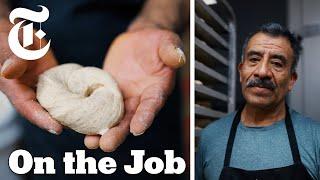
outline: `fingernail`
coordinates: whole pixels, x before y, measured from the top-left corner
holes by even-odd
[[[52,134],[57,135],[59,134],[55,131],[51,129],[47,131],[51,133]]]
[[[133,135],[135,136],[139,136],[145,133],[145,131],[144,131],[140,133],[136,133],[132,132]]]
[[[184,53],[181,48],[177,47],[175,49],[179,57],[179,63],[180,65],[184,65],[186,61],[186,57]]]
[[[104,134],[109,130],[109,128],[105,128],[107,129],[104,129],[99,132],[97,133],[102,136]]]
[[[131,133],[135,136],[139,136],[145,133],[145,132],[151,125],[155,117],[155,113],[153,112],[148,111],[140,109],[136,111],[141,111],[138,117],[134,117],[137,118],[133,120],[134,122],[134,123],[130,125],[130,133]]]
[[[3,74],[5,71],[13,62],[11,59],[7,59],[4,63],[1,69],[1,76],[3,76]]]

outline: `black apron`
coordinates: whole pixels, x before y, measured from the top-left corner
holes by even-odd
[[[227,146],[224,163],[224,167],[220,175],[220,180],[311,180],[313,179],[308,173],[301,161],[300,155],[297,143],[293,126],[288,107],[286,104],[286,114],[285,123],[290,145],[291,151],[293,158],[294,164],[289,166],[279,168],[260,170],[250,170],[250,171],[237,168],[230,167],[230,162],[234,140],[236,135],[237,128],[241,118],[241,113],[244,107],[243,105],[237,112],[232,124],[228,141]]]

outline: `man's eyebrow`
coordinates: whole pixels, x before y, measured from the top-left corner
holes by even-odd
[[[258,51],[252,50],[250,50],[247,54],[247,56],[258,55],[258,56],[262,56],[262,53]]]

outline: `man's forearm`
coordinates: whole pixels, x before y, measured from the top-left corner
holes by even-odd
[[[132,23],[129,27],[129,31],[132,30],[141,29],[147,27],[157,27],[167,29],[174,31],[178,31],[188,18],[189,11],[184,10],[188,5],[188,0],[147,0],[142,10],[137,17]]]

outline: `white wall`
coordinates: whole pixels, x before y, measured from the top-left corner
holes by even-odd
[[[320,0],[288,0],[288,25],[290,29],[297,33],[301,34],[303,38],[303,44],[304,50],[298,66],[298,72],[299,78],[297,83],[294,89],[291,93],[289,97],[289,103],[291,107],[304,114],[315,119],[320,121],[320,52]]]

